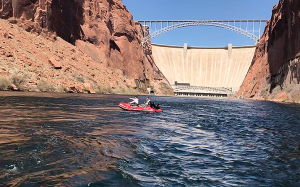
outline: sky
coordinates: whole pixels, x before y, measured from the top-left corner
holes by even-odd
[[[258,19],[264,19],[268,20],[271,18],[273,6],[279,2],[279,0],[123,0],[123,3],[132,14],[134,20],[219,20]],[[222,47],[226,46],[230,43],[234,46],[254,45],[256,43],[247,37],[232,31],[226,29],[210,26],[191,26],[172,30],[156,37],[151,40],[152,43],[182,46],[186,43],[190,46],[211,47]],[[264,24],[261,30],[264,30],[265,26]],[[255,32],[258,33],[258,28]]]

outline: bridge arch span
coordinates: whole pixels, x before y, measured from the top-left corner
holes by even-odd
[[[215,20],[217,21],[209,20],[198,20],[194,21],[137,21],[140,23],[144,25],[145,30],[147,26],[151,28],[152,23],[155,23],[155,31],[150,33],[145,36],[144,37],[144,42],[146,42],[151,39],[156,37],[157,36],[170,31],[173,30],[184,27],[195,26],[212,26],[226,29],[243,35],[256,42],[259,40],[261,32],[261,23],[263,23],[267,21],[268,20]],[[161,27],[158,31],[156,28],[157,23],[161,23]],[[243,27],[242,29],[242,24],[243,22],[247,24],[244,29]],[[258,27],[258,32],[256,35],[255,31],[256,33],[255,27]],[[163,23],[167,23],[167,27],[163,27]],[[250,23],[251,27],[251,29],[249,29],[248,23]],[[255,23],[259,23],[260,24],[255,26]],[[235,25],[239,23],[239,27]],[[144,29],[144,33],[148,33],[145,31]],[[149,23],[151,25],[146,25]],[[168,24],[171,23],[171,25]]]

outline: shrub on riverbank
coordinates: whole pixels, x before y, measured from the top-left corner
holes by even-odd
[[[25,77],[20,75],[14,74],[11,76],[11,81],[19,90],[23,90],[23,85],[26,81]]]
[[[264,87],[263,87],[261,92],[260,95],[262,97],[265,99],[268,99],[270,94],[270,85],[269,84],[265,84]]]
[[[269,90],[270,85],[266,85],[262,90],[260,94],[264,99],[274,101],[278,101],[278,98],[280,98],[284,92],[288,96],[284,99],[279,101],[284,102],[294,102],[299,103],[300,101],[300,85],[296,82],[294,81],[290,84],[284,84],[283,86],[279,86],[279,85],[272,89],[272,91]]]
[[[62,85],[61,85],[57,87],[56,86],[55,92],[60,93],[67,93],[68,92],[68,88]]]
[[[84,83],[85,82],[83,77],[81,76],[76,74],[72,74],[73,77],[79,82]]]
[[[101,94],[108,94],[112,93],[112,90],[108,83],[107,82],[105,86],[101,86],[96,84],[94,87],[95,92]]]
[[[0,90],[3,91],[7,90],[9,86],[11,83],[9,79],[5,77],[0,77]]]
[[[290,92],[290,96],[292,101],[295,102],[300,102],[300,86],[298,83],[296,86],[295,84],[293,88]]]
[[[112,93],[115,94],[126,94],[126,91],[124,87],[119,87],[117,88],[112,90]]]
[[[94,87],[93,87],[96,93],[103,94],[122,94],[131,95],[135,95],[140,93],[139,90],[129,87],[130,86],[124,87],[120,86],[120,87],[113,89],[109,86],[109,83],[106,83],[105,87],[104,85],[102,86],[98,85],[94,85]]]
[[[54,92],[55,90],[55,88],[52,83],[44,82],[46,81],[42,80],[37,84],[37,89],[38,87],[39,91],[44,92]]]
[[[119,87],[111,91],[115,94],[123,94],[130,95],[134,95],[139,93],[138,90],[132,88],[126,87],[127,88],[121,87]]]

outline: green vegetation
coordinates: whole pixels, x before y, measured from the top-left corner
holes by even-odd
[[[3,91],[7,90],[9,86],[11,83],[9,79],[5,77],[0,77],[0,90]]]
[[[292,89],[291,87],[288,95],[290,95],[291,100],[294,102],[300,102],[300,85],[298,84],[294,85],[296,84],[290,86],[290,87],[294,86],[293,87]]]
[[[84,76],[84,78],[89,80],[95,83],[97,82],[93,79],[93,78],[88,76]]]
[[[115,89],[112,89],[109,84],[110,83],[106,83],[106,85],[105,86],[95,85],[93,86],[95,87],[93,87],[96,93],[105,94],[123,94],[132,95],[139,94],[139,91],[136,89],[129,87],[131,86],[126,85],[126,87],[122,87],[122,86]]]
[[[102,92],[101,89],[102,91],[101,86],[97,85],[96,85],[94,87],[95,92],[98,93],[102,93]]]
[[[125,89],[123,87],[119,87],[117,88],[112,90],[112,93],[115,94],[124,94],[125,93]]]
[[[114,90],[113,91],[114,94],[123,94],[132,95],[139,94],[139,91],[136,89],[131,88],[127,86],[126,88],[125,88],[121,86],[121,87],[118,88]]]
[[[29,83],[28,88],[26,91],[33,92],[38,92],[39,91],[36,85],[32,85],[30,84]]]
[[[23,90],[23,85],[26,81],[26,78],[24,76],[16,74],[13,74],[11,77],[11,81],[19,90]]]
[[[268,99],[270,92],[270,87],[267,83],[262,89],[261,94],[260,92],[260,97],[261,95],[264,99]]]
[[[61,85],[57,87],[56,86],[55,92],[62,93],[67,93],[69,91],[68,88],[62,85]]]
[[[81,76],[76,74],[72,74],[73,77],[79,82],[84,83],[85,82],[83,77]]]
[[[280,94],[282,93],[282,90],[280,86],[276,86],[271,92],[270,98],[268,99],[272,99],[272,100],[277,98],[279,95]]]
[[[97,93],[104,94],[108,94],[112,93],[112,90],[109,84],[110,83],[106,83],[106,85],[105,86],[101,86],[96,84],[94,87],[95,92]]]
[[[37,89],[38,87],[39,91],[44,92],[54,92],[55,90],[55,88],[52,83],[48,83],[43,80],[42,80],[37,84]]]

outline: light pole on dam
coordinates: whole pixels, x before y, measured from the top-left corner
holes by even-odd
[[[190,47],[186,44],[183,46],[175,46],[152,44],[152,51],[155,63],[160,70],[166,77],[173,87],[175,94],[189,96],[204,96],[223,97],[238,90],[243,81],[250,66],[255,50],[256,46],[242,46],[236,47],[231,44],[225,47]],[[190,85],[180,85],[180,83],[187,83]]]

